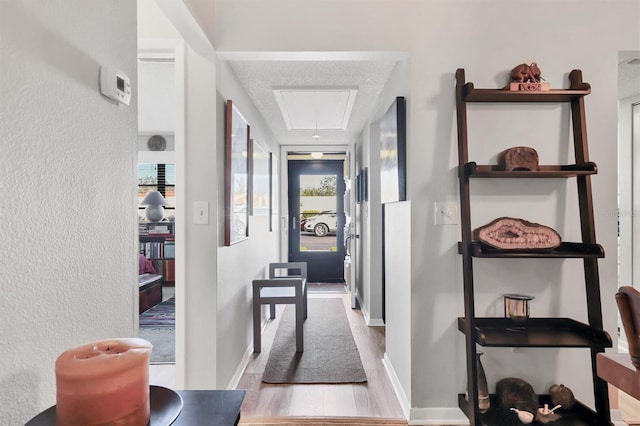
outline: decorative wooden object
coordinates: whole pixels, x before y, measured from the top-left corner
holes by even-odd
[[[522,146],[510,148],[499,154],[499,163],[502,169],[506,171],[539,171],[539,159],[536,150],[530,147]]]
[[[536,413],[538,406],[538,397],[530,384],[522,379],[518,378],[504,378],[496,382],[496,398],[500,406],[504,409],[508,410],[514,408],[532,413]]]
[[[535,62],[530,64],[523,63],[518,65],[511,70],[510,79],[509,90],[514,91],[546,91],[550,90],[550,85],[547,83],[541,83],[541,71]]]
[[[533,223],[522,219],[506,217],[501,217],[473,231],[474,239],[495,248],[504,249],[552,249],[559,246],[561,242],[561,237],[556,231],[549,227],[537,223]]]

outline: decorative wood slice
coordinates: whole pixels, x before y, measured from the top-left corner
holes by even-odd
[[[539,158],[536,150],[530,147],[522,146],[510,148],[502,152],[499,156],[499,162],[504,171],[516,171],[520,170],[529,171],[539,171]]]
[[[559,234],[550,227],[516,218],[505,217],[501,217],[473,231],[474,239],[489,246],[500,249],[552,249],[558,247],[561,242],[561,238]]]

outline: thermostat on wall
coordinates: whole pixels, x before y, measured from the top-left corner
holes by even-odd
[[[100,69],[100,90],[102,94],[108,97],[129,106],[131,95],[131,88],[129,79],[125,73],[109,66],[102,66]]]

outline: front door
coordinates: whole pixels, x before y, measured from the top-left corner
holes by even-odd
[[[344,160],[288,160],[289,199],[289,262],[302,261],[307,262],[309,282],[344,282],[344,263],[345,253],[343,240],[345,219],[343,206],[345,186],[343,175]]]

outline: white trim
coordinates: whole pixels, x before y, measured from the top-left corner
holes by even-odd
[[[316,51],[282,52],[249,51],[243,52],[220,51],[218,49],[217,53],[223,60],[232,61],[252,60],[257,61],[369,61],[376,60],[399,61],[409,58],[409,52],[401,51],[342,51],[338,52]]]
[[[157,5],[171,22],[178,31],[193,50],[197,52],[205,58],[215,61],[216,53],[213,46],[183,0],[178,1],[174,0],[156,0]]]
[[[367,325],[370,326],[382,326],[384,327],[386,325],[382,319],[370,319]]]
[[[622,415],[622,411],[619,409],[612,409],[611,408],[610,413],[611,420],[614,426],[628,426],[628,423],[623,419]]]
[[[386,353],[385,353],[382,359],[383,365],[391,382],[394,392],[401,406],[405,419],[409,419],[411,411],[411,403],[409,399],[403,389],[399,379],[393,367],[393,366]]]
[[[411,425],[469,425],[469,420],[459,408],[443,407],[438,407],[436,408],[411,408],[411,417],[407,424]]]
[[[253,353],[253,343],[250,343],[229,382],[226,388],[228,390],[238,389],[237,388],[249,362]]]
[[[251,341],[238,365],[227,386],[226,389],[229,390],[237,389],[240,381],[250,361],[253,354],[253,341]],[[262,317],[260,329],[262,334],[270,321],[266,313],[265,313],[267,305],[263,305],[261,308],[261,313]]]
[[[392,385],[394,391],[409,425],[460,425],[469,424],[469,421],[465,414],[458,408],[445,407],[429,408],[412,408],[410,399],[407,396],[394,369],[392,363],[385,352],[382,362]]]
[[[366,304],[363,303],[361,295],[356,291],[355,297],[358,303],[363,314],[363,316],[367,326],[386,326],[385,322],[380,318],[371,318],[368,310]]]

